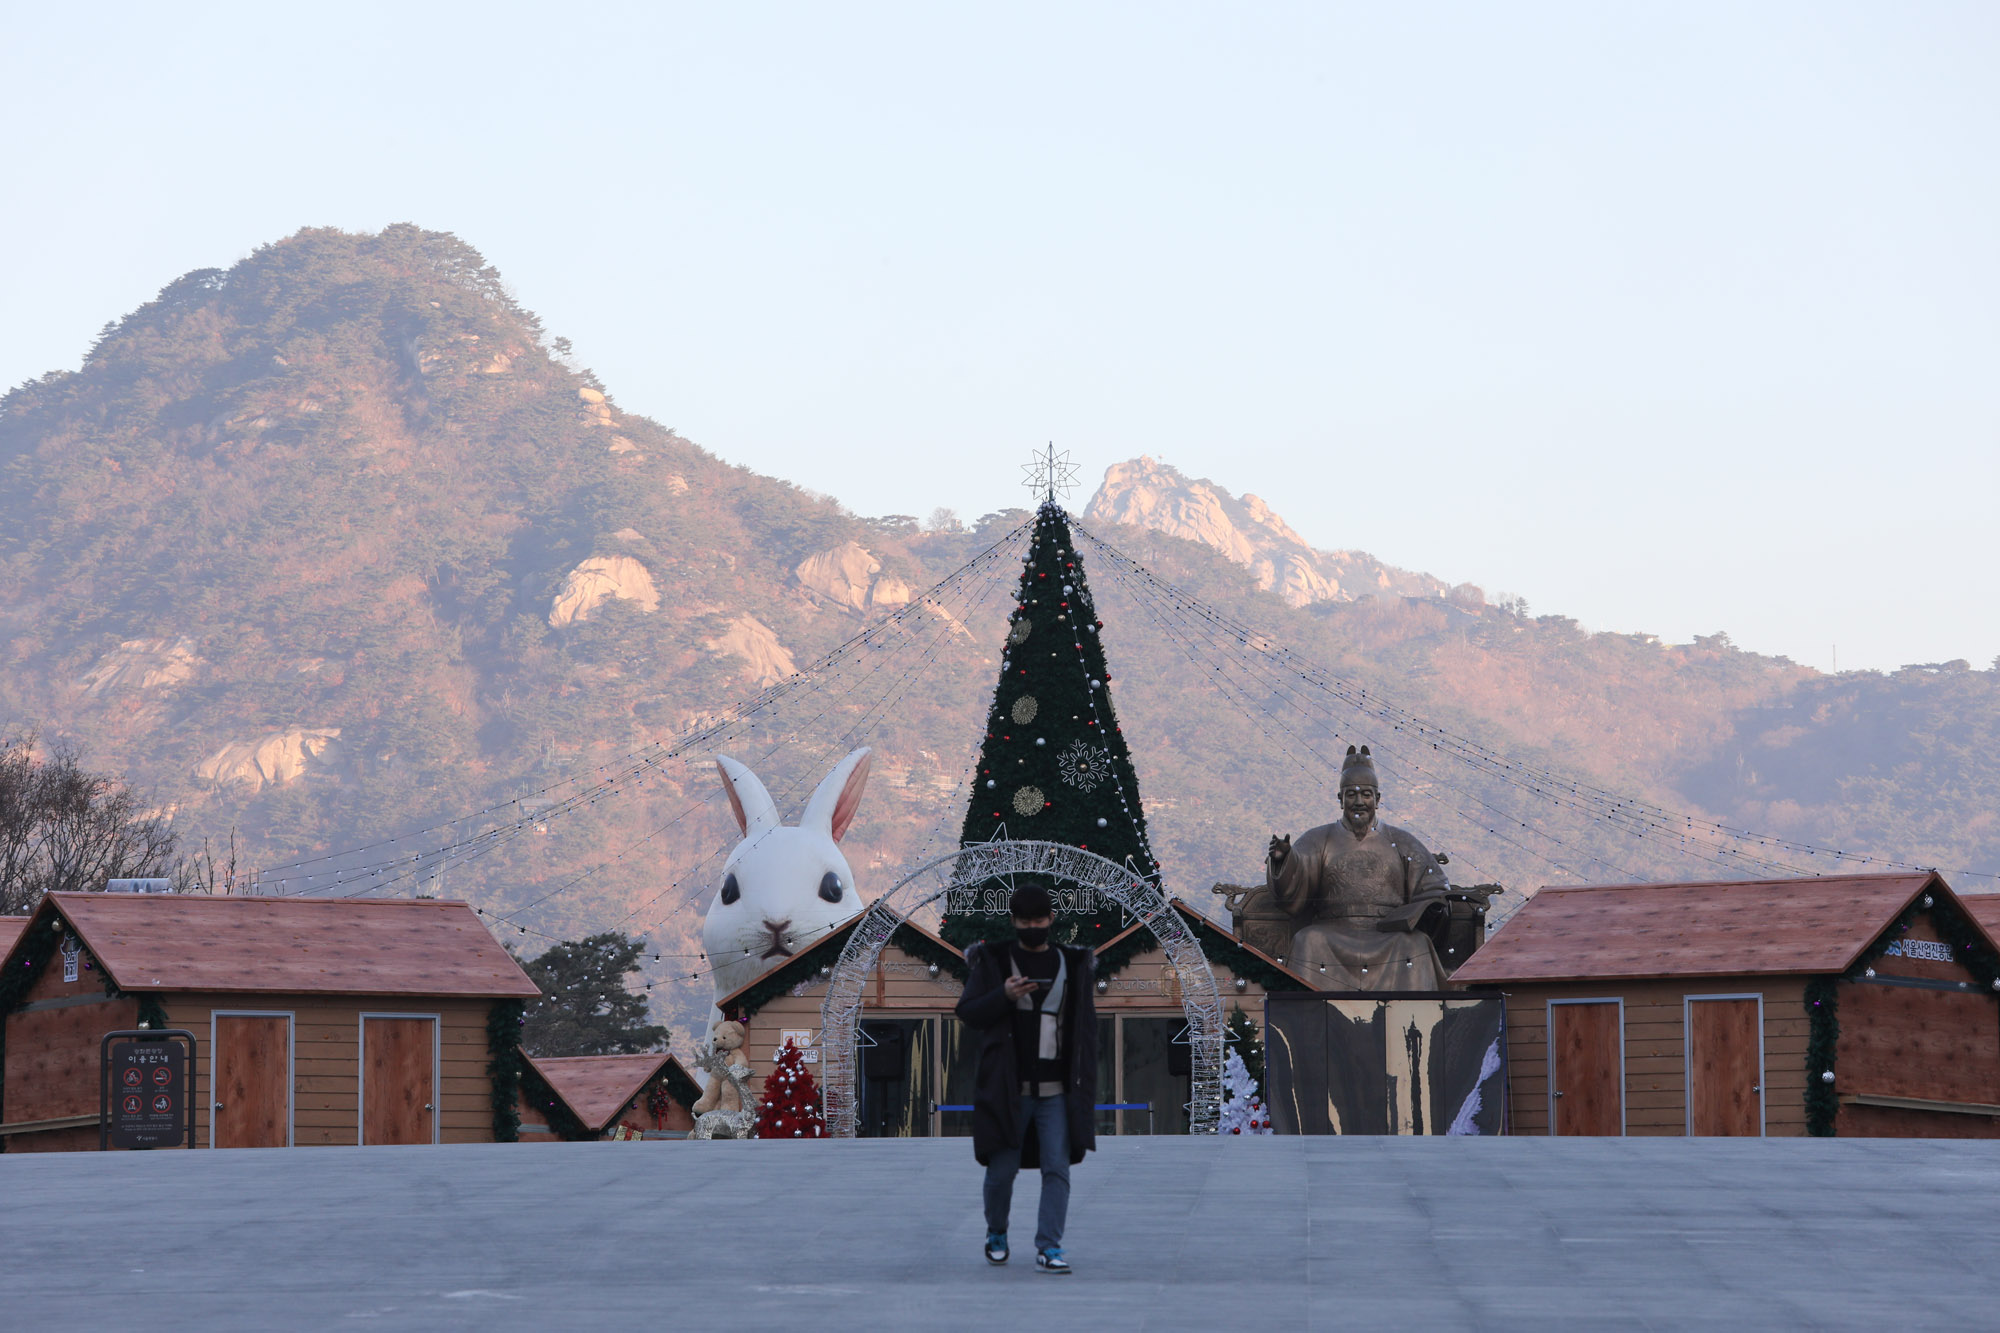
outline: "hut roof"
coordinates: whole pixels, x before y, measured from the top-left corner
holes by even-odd
[[[1931,871],[1740,881],[1549,887],[1536,894],[1452,976],[1454,983],[1480,984],[1684,976],[1831,974],[1843,972],[1925,891],[1964,903]],[[1993,933],[1985,918],[1975,918],[1990,937]]]
[[[2000,939],[2000,893],[1960,893],[1957,899],[1968,915],[1989,937]]]
[[[31,918],[26,916],[0,916],[0,958],[4,958],[12,949],[26,928]]]
[[[161,991],[326,993],[536,999],[540,991],[465,903],[439,900],[322,899],[115,893],[57,893],[46,896],[36,915],[59,913],[117,985],[127,992]]]
[[[858,916],[828,933],[715,1003],[726,1016],[739,1009],[755,1013],[776,992],[774,988],[785,988],[813,977],[820,965],[830,965],[839,955],[858,920]],[[957,966],[962,968],[963,951],[918,924],[906,920],[898,925],[888,941],[919,957],[928,954],[958,961]]]
[[[546,1083],[585,1126],[596,1133],[606,1129],[641,1090],[669,1064],[679,1069],[678,1061],[670,1053],[658,1052],[641,1054],[568,1057],[526,1057]]]

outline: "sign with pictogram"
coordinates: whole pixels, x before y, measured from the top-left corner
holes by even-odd
[[[102,1092],[100,1145],[105,1148],[134,1149],[165,1147],[181,1142],[193,1147],[193,1121],[190,1079],[195,1049],[195,1035],[185,1030],[140,1030],[109,1032],[102,1041]]]

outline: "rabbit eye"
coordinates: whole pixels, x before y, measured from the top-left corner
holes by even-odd
[[[837,903],[841,901],[844,890],[844,886],[837,872],[828,871],[823,877],[818,890],[820,898],[830,903]]]
[[[740,894],[740,889],[736,875],[732,872],[727,874],[720,890],[720,902],[725,905],[731,905],[738,901]]]

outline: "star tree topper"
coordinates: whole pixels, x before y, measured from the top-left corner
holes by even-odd
[[[1078,467],[1070,462],[1068,451],[1055,452],[1052,442],[1044,449],[1035,453],[1030,462],[1022,465],[1024,476],[1023,485],[1037,494],[1038,498],[1053,501],[1067,498],[1075,488]]]

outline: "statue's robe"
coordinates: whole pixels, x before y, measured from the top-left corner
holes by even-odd
[[[1300,836],[1280,868],[1266,875],[1274,896],[1296,924],[1287,964],[1325,990],[1442,990],[1447,976],[1429,935],[1419,928],[1426,911],[1443,905],[1449,878],[1428,849],[1409,831],[1377,821],[1358,836],[1343,821],[1317,827]]]

